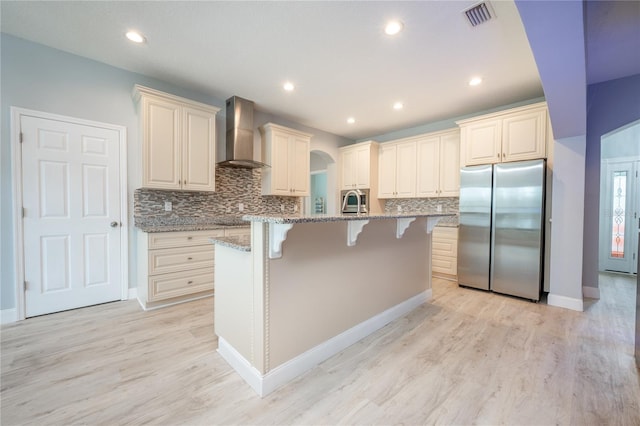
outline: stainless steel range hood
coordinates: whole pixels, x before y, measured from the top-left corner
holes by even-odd
[[[235,96],[226,100],[226,160],[217,164],[220,166],[246,168],[261,168],[270,166],[253,159],[253,145],[254,141],[253,122],[253,116],[254,102]]]

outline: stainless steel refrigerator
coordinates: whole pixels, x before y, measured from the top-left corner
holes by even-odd
[[[458,268],[459,285],[493,291],[537,301],[540,297],[543,273],[544,238],[545,160],[535,160],[491,165],[471,166],[462,168],[460,178]]]

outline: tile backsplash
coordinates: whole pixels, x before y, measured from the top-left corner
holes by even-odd
[[[261,195],[261,169],[249,169],[225,167],[216,167],[216,192],[171,191],[141,188],[134,190],[134,218],[138,220],[161,219],[165,220],[191,218],[212,218],[220,216],[241,216],[245,214],[267,214],[280,213],[283,205],[285,213],[292,214],[296,206],[299,210],[301,206],[301,199],[297,197],[265,196]],[[172,202],[172,211],[165,211],[165,201]],[[243,204],[243,212],[239,210],[239,204]]]
[[[451,213],[452,212],[458,213],[459,209],[459,197],[443,197],[441,198],[418,198],[396,199],[387,199],[385,202],[385,212],[390,213],[394,213],[398,211],[398,207],[401,207],[403,211],[413,211],[436,210],[438,205],[441,205],[442,211]],[[452,223],[457,223],[459,218],[455,217],[442,219],[443,222]]]

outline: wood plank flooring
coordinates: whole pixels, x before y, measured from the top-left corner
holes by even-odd
[[[213,299],[206,299],[144,313],[135,301],[119,302],[40,317],[1,327],[1,425],[54,424],[123,425],[127,424],[188,425],[239,424],[432,424],[585,425],[640,425],[640,377],[634,361],[635,280],[623,275],[601,275],[601,300],[588,301],[586,312],[580,313],[459,287],[450,281],[434,279],[434,300],[337,355],[264,399],[260,399],[216,353],[217,342],[213,332]]]

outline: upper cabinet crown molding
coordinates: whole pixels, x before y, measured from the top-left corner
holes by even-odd
[[[199,108],[208,110],[214,113],[220,112],[220,108],[207,104],[186,98],[164,92],[151,88],[137,84],[135,84],[133,90],[133,98],[136,103],[140,101],[142,95],[155,96],[168,100],[183,104],[187,104]]]
[[[546,158],[547,152],[549,120],[546,101],[525,106],[457,121],[461,131],[461,162],[466,165],[488,164],[533,159]]]
[[[262,138],[262,152],[263,162],[271,167],[262,169],[262,195],[303,196],[308,196],[310,192],[310,140],[313,135],[293,129],[271,123],[268,123],[260,127]]]
[[[142,187],[155,189],[209,191],[215,191],[215,117],[220,108],[165,93],[135,84],[133,96],[138,104],[141,130],[142,166]]]

